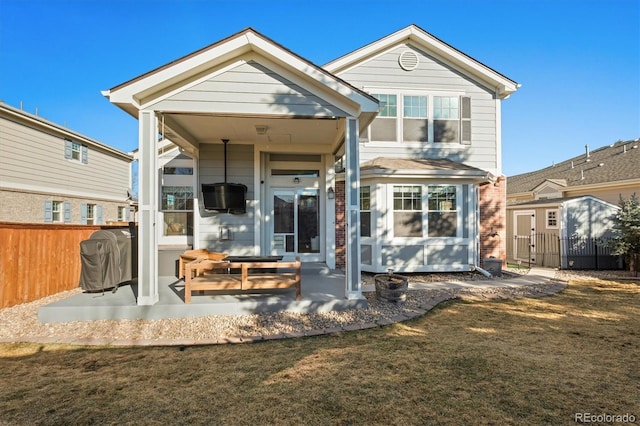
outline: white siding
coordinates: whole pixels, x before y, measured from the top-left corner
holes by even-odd
[[[248,187],[247,196],[247,210],[245,214],[231,214],[205,211],[202,203],[201,184],[224,182],[224,148],[222,144],[204,144],[200,145],[199,176],[199,186],[197,190],[199,194],[200,224],[200,247],[215,251],[238,255],[254,255],[254,214],[253,201],[257,197],[254,185],[254,162],[253,145],[240,145],[230,143],[227,148],[227,182],[244,184]],[[231,240],[220,240],[220,230],[222,226],[229,229],[231,236]]]
[[[45,132],[0,117],[0,183],[3,187],[35,190],[60,194],[86,195],[96,198],[126,200],[129,186],[129,163],[92,146],[88,146],[88,163],[65,159],[65,144],[63,136]]]
[[[154,108],[158,110],[224,113],[245,113],[308,116],[345,116],[345,113],[324,100],[314,95],[300,86],[291,82],[264,66],[254,61],[250,61],[184,90],[158,103]]]
[[[375,94],[377,89],[392,89],[400,93],[404,90],[417,90],[427,92],[444,92],[459,93],[463,96],[471,97],[472,144],[468,146],[456,144],[449,146],[439,146],[429,143],[401,143],[397,142],[383,143],[372,142],[361,145],[360,158],[362,162],[382,156],[448,158],[479,168],[493,170],[499,169],[498,160],[496,121],[496,100],[493,92],[425,52],[407,44],[402,44],[338,75],[355,86]],[[414,71],[405,71],[399,65],[398,60],[400,53],[408,49],[413,50],[419,57],[419,65]]]

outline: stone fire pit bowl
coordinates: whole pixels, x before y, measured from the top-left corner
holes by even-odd
[[[408,288],[408,278],[403,276],[391,273],[386,274],[379,274],[374,276],[376,294],[378,299],[390,302],[397,303],[406,301],[406,292]]]

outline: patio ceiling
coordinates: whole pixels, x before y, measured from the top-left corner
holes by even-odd
[[[318,152],[334,152],[344,138],[345,120],[332,117],[313,118],[303,117],[245,116],[178,113],[162,113],[160,120],[164,120],[164,133],[161,125],[161,132],[166,137],[188,151],[192,151],[201,144],[212,143],[219,143],[221,139],[229,139],[235,143],[265,145],[272,149],[293,150],[306,150],[313,149]]]

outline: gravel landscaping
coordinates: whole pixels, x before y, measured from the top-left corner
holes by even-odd
[[[43,324],[38,321],[37,312],[39,307],[82,291],[77,289],[61,293],[32,302],[0,310],[0,342],[60,342],[112,344],[131,344],[142,342],[146,344],[209,343],[239,342],[281,337],[291,337],[370,327],[387,324],[422,314],[439,302],[457,297],[477,298],[508,298],[533,297],[548,294],[550,283],[512,288],[418,290],[408,291],[406,302],[397,304],[378,300],[374,292],[364,292],[369,304],[368,308],[336,312],[305,314],[284,312],[280,313],[228,316],[211,316],[191,318],[156,320],[106,320]],[[431,282],[451,280],[487,280],[480,273],[457,273],[453,274],[410,274],[410,282]],[[574,277],[594,276],[593,275],[562,272],[555,274],[560,281]],[[527,272],[526,270],[505,271],[505,278]],[[373,275],[363,273],[363,284],[370,283]]]

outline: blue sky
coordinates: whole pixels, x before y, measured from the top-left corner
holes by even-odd
[[[542,168],[584,152],[585,143],[594,149],[617,141],[640,137],[640,0],[465,0],[339,1],[329,0],[265,1],[139,0],[0,0],[0,100],[7,103],[39,115],[127,152],[137,147],[137,121],[111,104],[99,93],[250,26],[319,66],[412,23],[521,84],[522,88],[503,103],[503,172],[508,176]]]

